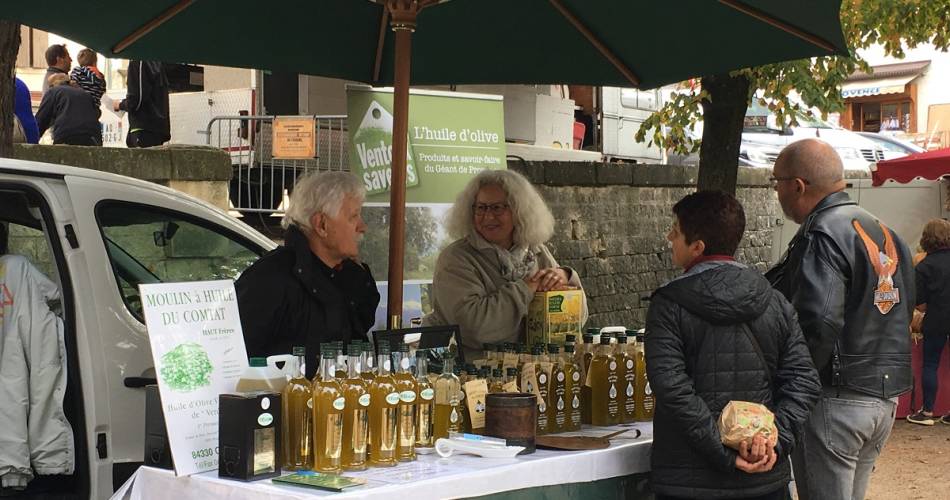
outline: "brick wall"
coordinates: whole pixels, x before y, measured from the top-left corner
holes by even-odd
[[[656,288],[681,272],[673,267],[666,237],[672,220],[672,205],[695,188],[697,168],[660,165],[533,162],[509,161],[509,168],[523,173],[536,185],[559,223],[549,247],[561,265],[570,266],[579,272],[587,294],[590,312],[589,326],[621,325],[638,328],[644,324],[648,302],[644,301]],[[742,168],[740,172],[737,194],[745,210],[748,225],[737,255],[738,260],[763,271],[770,266],[774,222],[781,214],[774,192],[768,187],[768,170]]]

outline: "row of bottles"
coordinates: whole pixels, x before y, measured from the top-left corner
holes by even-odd
[[[344,470],[361,470],[369,466],[392,466],[398,462],[416,460],[416,447],[432,447],[436,438],[448,436],[449,431],[462,431],[462,395],[458,378],[452,371],[454,358],[445,358],[443,373],[432,384],[428,374],[427,350],[416,351],[416,376],[411,373],[408,345],[400,344],[396,352],[391,353],[389,345],[380,345],[375,362],[371,364],[373,350],[369,344],[356,341],[351,344],[344,365],[334,344],[321,344],[321,367],[312,381],[303,376],[304,347],[293,348],[296,364],[295,375],[283,388],[283,464],[287,470],[313,470],[332,474]]]
[[[583,416],[584,422],[599,426],[614,425],[622,423],[652,420],[655,405],[655,401],[647,379],[642,334],[638,334],[635,343],[628,344],[628,336],[624,334],[616,334],[616,344],[612,344],[612,337],[606,333],[601,333],[598,347],[593,348],[593,334],[584,334],[583,354],[579,357],[584,361],[585,383],[582,399],[587,405]]]

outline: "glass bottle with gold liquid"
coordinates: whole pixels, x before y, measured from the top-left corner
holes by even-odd
[[[537,391],[539,396],[538,409],[538,416],[536,430],[537,435],[549,434],[553,428],[549,421],[548,409],[549,401],[549,374],[542,370],[540,363],[545,362],[547,358],[541,345],[535,345],[532,349],[532,353],[536,371],[535,378]]]
[[[345,401],[343,428],[343,441],[342,464],[344,469],[351,470],[363,470],[367,467],[368,452],[369,412],[371,397],[368,391],[368,386],[361,376],[361,345],[358,340],[350,344],[348,351],[347,377],[342,384]]]
[[[519,375],[518,368],[514,367],[510,367],[506,369],[506,375],[503,387],[511,387],[510,392],[516,392],[520,391],[519,384]]]
[[[627,335],[617,335],[618,347],[616,356],[619,366],[618,382],[620,386],[619,397],[621,412],[621,423],[629,423],[635,421],[635,395],[636,377],[635,356],[630,352]]]
[[[314,445],[316,457],[314,470],[327,473],[338,473],[342,468],[343,415],[345,408],[345,400],[341,384],[334,376],[335,364],[335,353],[331,345],[321,349],[321,380],[314,385],[313,393],[314,405]]]
[[[550,375],[549,388],[548,422],[551,433],[558,433],[566,430],[568,407],[568,396],[566,390],[566,374],[560,358],[560,347],[556,344],[548,344],[548,351],[552,366]]]
[[[565,375],[565,398],[567,402],[567,412],[564,430],[569,431],[573,431],[580,430],[582,422],[582,412],[581,389],[583,385],[581,378],[580,369],[575,360],[574,354],[574,345],[566,344],[564,350],[564,354],[562,358],[562,365]]]
[[[444,358],[442,374],[435,380],[435,409],[433,423],[434,430],[433,435],[434,439],[447,438],[450,432],[462,432],[462,394],[460,380],[454,373],[454,356],[447,353]]]
[[[646,371],[644,345],[644,334],[638,333],[635,351],[636,373],[635,400],[635,417],[636,421],[649,421],[653,419],[655,404],[655,398],[651,390]]]
[[[397,451],[396,455],[398,461],[410,461],[415,460],[415,410],[418,397],[418,389],[415,378],[410,371],[409,346],[401,342],[396,353],[392,353],[397,372],[393,375],[400,400],[398,406],[397,420],[398,424]]]
[[[370,439],[371,445],[370,464],[380,466],[392,466],[396,464],[398,409],[400,398],[394,379],[391,373],[390,346],[383,342],[378,346],[377,371],[370,389],[371,400],[370,413]]]
[[[294,377],[289,380],[282,393],[282,409],[283,469],[291,471],[312,469],[314,464],[312,450],[312,433],[313,413],[312,386],[310,382],[305,376],[303,371],[305,360],[305,347],[296,346],[291,350],[296,359],[293,368]]]
[[[591,424],[591,412],[592,408],[591,393],[590,387],[587,383],[590,364],[593,358],[595,347],[593,343],[593,335],[592,330],[596,331],[596,329],[588,329],[587,333],[583,334],[583,350],[577,353],[575,357],[577,359],[579,368],[581,368],[581,382],[582,422],[585,424]]]
[[[417,401],[415,412],[415,430],[416,438],[415,447],[430,448],[434,446],[433,431],[434,403],[435,393],[433,385],[429,382],[428,371],[428,350],[418,349],[416,353],[416,381],[419,397]]]
[[[596,356],[592,359],[590,367],[590,382],[592,410],[592,425],[601,426],[615,425],[620,423],[620,416],[618,377],[618,362],[611,353],[611,337],[605,334],[601,334],[600,344]]]
[[[361,378],[368,384],[372,382],[375,376],[375,368],[376,364],[372,343],[365,341],[361,343],[361,351],[360,360],[361,364],[360,373]]]
[[[335,363],[335,377],[339,380],[344,380],[347,376],[347,358],[345,352],[343,341],[336,341],[334,344],[334,349],[336,354]]]
[[[487,363],[492,364],[496,362],[496,356],[495,345],[490,343],[483,343],[483,355],[482,359]]]
[[[502,369],[496,368],[492,370],[492,376],[489,382],[489,393],[498,393],[505,392],[504,389],[505,378]]]

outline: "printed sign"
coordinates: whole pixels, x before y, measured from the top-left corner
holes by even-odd
[[[176,475],[181,476],[218,469],[218,394],[234,392],[237,381],[248,365],[233,280],[203,282],[144,284],[139,287],[145,317]]]
[[[273,147],[273,158],[278,159],[313,159],[316,155],[316,145],[315,122],[313,118],[307,117],[276,117],[273,121],[272,143]]]

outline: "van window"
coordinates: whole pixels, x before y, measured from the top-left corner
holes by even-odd
[[[658,103],[657,92],[652,90],[644,91],[625,88],[621,90],[621,105],[626,108],[654,111],[658,108]]]
[[[260,256],[262,249],[213,224],[170,211],[124,202],[104,202],[97,206],[96,213],[121,296],[131,313],[139,319],[143,320],[138,285],[144,283],[175,282],[234,279]]]

